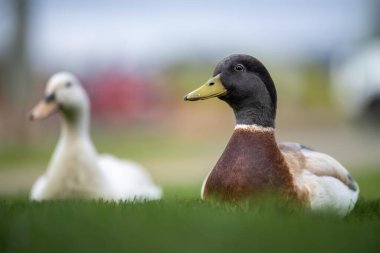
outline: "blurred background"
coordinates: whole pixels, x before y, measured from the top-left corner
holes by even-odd
[[[192,103],[183,101],[183,96],[206,81],[219,60],[233,53],[244,53],[257,57],[267,66],[277,86],[278,94],[277,140],[299,142],[332,155],[350,170],[358,180],[377,180],[380,176],[380,0],[288,0],[250,1],[246,0],[224,1],[155,1],[151,0],[127,1],[86,0],[82,1],[36,0],[0,0],[0,195],[27,193],[35,179],[45,170],[58,138],[60,127],[57,114],[42,122],[28,122],[26,115],[42,96],[47,79],[57,71],[69,71],[78,76],[89,94],[92,105],[92,137],[99,152],[106,152],[137,161],[145,166],[152,174],[156,182],[167,187],[190,185],[198,187],[221,154],[233,130],[234,116],[228,106],[217,99]],[[371,197],[380,197],[379,189],[366,190],[365,184],[360,187]]]

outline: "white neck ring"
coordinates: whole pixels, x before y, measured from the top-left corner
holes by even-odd
[[[235,126],[235,130],[242,129],[242,130],[246,130],[258,132],[274,132],[274,128],[272,127],[264,127],[259,125],[251,124],[253,125],[243,124],[236,124]]]

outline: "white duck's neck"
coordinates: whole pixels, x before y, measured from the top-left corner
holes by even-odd
[[[90,139],[89,134],[89,113],[84,110],[80,112],[71,113],[73,112],[63,112],[62,115],[62,125],[61,138],[62,138],[69,141],[70,140],[86,139]]]
[[[97,167],[93,164],[97,156],[97,152],[90,137],[89,130],[89,114],[85,111],[78,113],[71,113],[67,112],[61,112],[62,119],[61,126],[61,134],[50,165],[52,171],[66,169],[68,161],[76,160],[77,162],[78,158],[84,163],[81,169],[84,170],[88,167],[91,170]]]
[[[95,147],[92,142],[89,131],[89,110],[83,109],[74,113],[67,111],[62,112],[61,134],[58,145],[57,153],[64,157],[68,157],[77,156],[78,152],[84,155],[83,157],[91,157],[93,158],[97,156],[97,151]]]

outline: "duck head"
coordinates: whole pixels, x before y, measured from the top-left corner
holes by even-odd
[[[56,112],[62,113],[65,117],[73,120],[77,118],[81,115],[85,113],[89,110],[89,103],[88,98],[78,79],[73,75],[69,73],[65,72],[61,72],[54,75],[50,78],[47,84],[45,91],[45,96],[33,109],[29,115],[29,120],[35,120],[44,119]]]
[[[191,92],[184,97],[185,101],[193,101],[206,99],[216,97],[228,103],[234,111],[237,124],[257,125],[265,127],[274,127],[275,121],[277,97],[275,87],[272,79],[268,71],[260,61],[253,57],[248,55],[236,54],[228,57],[219,62],[214,71],[212,78],[199,88]]]

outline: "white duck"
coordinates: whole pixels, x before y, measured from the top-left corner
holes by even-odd
[[[38,200],[73,198],[82,198],[95,199],[100,198],[108,200],[144,200],[160,199],[162,190],[154,184],[149,174],[138,164],[125,160],[120,160],[110,155],[99,155],[96,150],[89,135],[89,98],[76,77],[69,73],[62,72],[54,75],[48,82],[45,92],[45,98],[31,111],[30,120],[43,119],[58,111],[62,116],[62,128],[60,138],[45,174],[38,178],[31,191],[31,199]]]

